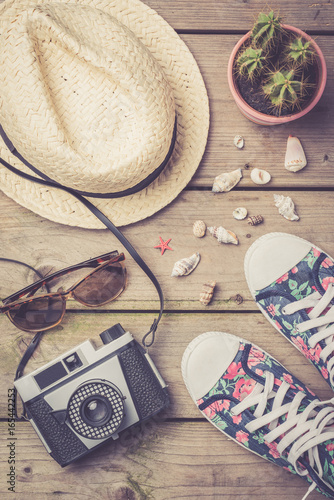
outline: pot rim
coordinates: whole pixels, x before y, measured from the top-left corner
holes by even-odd
[[[236,44],[231,53],[228,64],[228,82],[230,90],[238,106],[255,119],[270,124],[276,123],[279,124],[292,121],[304,116],[318,103],[325,89],[327,78],[327,69],[325,59],[319,46],[312,37],[300,29],[290,25],[282,24],[282,28],[295,33],[308,41],[311,41],[315,49],[317,56],[317,64],[319,73],[318,78],[318,82],[316,90],[309,104],[303,109],[295,113],[278,117],[260,112],[251,107],[242,97],[235,83],[235,79],[233,73],[233,65],[235,57],[240,48],[250,36],[251,31],[245,34]]]

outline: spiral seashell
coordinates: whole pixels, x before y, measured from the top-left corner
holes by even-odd
[[[247,209],[243,207],[237,207],[233,212],[233,217],[237,220],[242,220],[246,218],[247,216]]]
[[[252,216],[248,217],[247,221],[248,223],[249,224],[253,226],[260,224],[264,221],[263,217],[260,215],[256,215],[258,216]]]
[[[275,205],[278,209],[280,214],[281,215],[288,220],[292,221],[296,221],[299,220],[299,216],[296,214],[295,210],[295,206],[292,200],[289,196],[286,197],[282,195],[278,195],[274,194],[274,201]]]
[[[216,281],[211,281],[209,282],[204,284],[202,288],[202,290],[200,294],[200,299],[199,299],[202,304],[206,306],[209,304],[212,299],[214,291],[214,289],[216,285]]]
[[[250,175],[252,181],[256,184],[261,185],[266,184],[271,180],[271,176],[270,173],[265,170],[257,168],[253,168]]]
[[[173,277],[177,277],[185,275],[189,275],[197,266],[200,260],[200,254],[197,252],[191,256],[187,258],[182,259],[176,262],[174,265],[171,276]]]
[[[235,187],[242,177],[242,173],[241,168],[240,168],[230,172],[221,174],[214,179],[213,188],[212,186],[212,191],[216,193],[221,192],[226,192],[230,191],[233,187]]]
[[[296,172],[300,170],[306,166],[307,162],[305,154],[302,146],[299,139],[296,137],[289,135],[288,139],[287,144],[285,159],[285,168],[292,172]]]
[[[198,220],[194,222],[193,227],[193,235],[199,238],[204,237],[206,232],[206,226],[205,222],[201,220]]]
[[[234,138],[234,144],[238,149],[242,149],[244,146],[244,140],[242,136],[238,135],[237,134]]]
[[[217,239],[219,243],[227,243],[225,244],[231,243],[237,245],[239,244],[238,239],[236,235],[231,231],[227,230],[221,226],[217,227],[216,226],[212,227],[208,227],[208,231]]]

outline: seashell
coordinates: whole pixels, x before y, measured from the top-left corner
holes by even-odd
[[[299,220],[299,216],[296,214],[295,210],[295,206],[292,200],[289,196],[286,197],[282,195],[278,195],[274,194],[274,200],[275,206],[279,209],[279,213],[288,220],[293,221]]]
[[[236,235],[231,231],[227,230],[221,226],[219,227],[213,226],[215,227],[208,227],[208,231],[217,239],[219,243],[231,243],[237,245],[239,244],[238,239]]]
[[[302,146],[299,139],[296,137],[289,135],[288,139],[287,144],[285,159],[285,168],[292,172],[296,172],[300,170],[306,166],[307,162],[305,154]]]
[[[246,218],[247,216],[247,209],[243,207],[237,207],[233,212],[233,217],[237,220],[242,220]]]
[[[197,266],[200,260],[200,254],[197,252],[191,256],[187,258],[182,259],[176,262],[174,265],[171,276],[176,277],[185,275],[189,275]]]
[[[270,173],[262,169],[257,168],[253,168],[250,175],[252,181],[256,184],[261,185],[266,184],[271,180],[271,176]]]
[[[242,149],[244,146],[244,140],[242,136],[238,135],[237,134],[234,138],[234,144],[238,149]]]
[[[207,306],[210,302],[213,296],[215,285],[216,287],[216,281],[211,281],[209,282],[204,284],[202,290],[200,294],[200,301],[203,305]]]
[[[194,222],[193,227],[193,233],[196,237],[200,238],[204,236],[206,232],[206,226],[205,222],[201,220],[198,220]]]
[[[233,187],[235,187],[242,177],[242,173],[241,168],[240,168],[230,172],[221,174],[214,179],[213,188],[212,186],[212,191],[217,193],[220,192],[226,192],[230,191]]]
[[[258,216],[252,216],[248,217],[247,221],[248,223],[249,224],[253,226],[257,225],[263,222],[264,220],[262,216],[260,215],[256,215]]]

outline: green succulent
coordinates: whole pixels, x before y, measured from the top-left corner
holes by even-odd
[[[258,18],[253,27],[251,37],[256,46],[260,46],[265,49],[267,46],[272,44],[275,40],[281,36],[282,31],[281,22],[281,18],[277,15],[275,15],[274,11],[270,11],[269,14],[261,13],[259,14]]]
[[[291,60],[297,64],[302,66],[306,66],[313,60],[314,56],[314,51],[310,41],[305,41],[302,37],[298,37],[290,42],[287,48],[287,60]]]
[[[300,103],[305,92],[306,83],[302,80],[297,80],[294,69],[290,70],[285,70],[281,69],[271,73],[267,82],[263,87],[264,94],[270,99],[273,106],[280,110],[283,108],[290,108],[291,110],[295,107],[299,107]]]
[[[253,79],[254,75],[259,73],[263,67],[263,62],[265,61],[265,57],[262,49],[256,49],[249,47],[243,51],[240,55],[237,60],[237,66],[239,74],[246,75],[249,79]]]

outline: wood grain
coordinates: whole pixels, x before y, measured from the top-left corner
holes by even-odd
[[[308,482],[268,462],[233,442],[207,422],[159,422],[149,427],[140,429],[137,435],[128,434],[127,438],[113,443],[107,443],[76,463],[71,464],[64,470],[49,456],[29,423],[18,423],[15,430],[16,444],[16,494],[9,493],[3,479],[8,470],[7,458],[9,453],[4,446],[0,450],[1,463],[0,468],[1,480],[0,493],[4,499],[14,498],[20,500],[44,500],[50,498],[70,498],[74,500],[89,500],[97,498],[107,500],[214,500],[218,499],[231,500],[237,498],[241,500],[278,500],[282,498],[282,488],[285,500],[295,500],[307,492]],[[308,500],[319,500],[323,498],[321,494],[312,492]],[[6,423],[1,422],[0,431],[4,435],[7,431]]]
[[[207,331],[221,331],[233,334],[257,345],[273,356],[314,391],[320,399],[331,399],[332,391],[316,370],[302,354],[270,325],[261,313],[241,314],[166,313],[163,317],[159,326],[156,341],[149,352],[169,387],[171,402],[170,408],[166,411],[165,418],[201,418],[200,414],[190,398],[181,375],[181,362],[183,353],[191,340]],[[140,342],[153,320],[154,314],[109,314],[105,313],[97,314],[68,313],[60,326],[45,334],[33,358],[27,367],[26,374],[42,366],[88,339],[92,340],[97,347],[101,347],[100,333],[118,322]],[[2,371],[0,382],[0,394],[7,394],[8,388],[12,386],[17,365],[27,346],[32,338],[31,334],[21,332],[8,322],[7,318],[1,316],[0,323],[1,338],[0,343],[0,364]],[[0,398],[0,418],[6,416],[6,398]]]
[[[228,310],[257,310],[246,283],[243,267],[245,253],[257,238],[269,232],[285,232],[305,238],[334,257],[334,193],[311,191],[281,191],[285,195],[291,195],[301,220],[293,222],[283,219],[274,205],[273,192],[266,190],[251,191],[233,190],[228,193],[214,194],[210,191],[195,191],[183,192],[174,202],[154,216],[140,223],[123,228],[123,232],[147,263],[160,282],[166,301],[166,310],[197,310],[201,311]],[[98,231],[73,228],[47,221],[19,206],[0,193],[0,256],[22,260],[46,274],[83,261],[115,249],[124,250],[118,241],[109,231],[103,230]],[[129,280],[125,291],[117,300],[102,308],[109,310],[148,310],[158,308],[158,296],[152,283],[125,250]],[[0,262],[0,296],[4,297],[35,280],[31,272],[19,266]],[[237,234],[240,245],[222,245],[208,233],[203,239],[196,238],[192,232],[193,222],[198,219],[204,220],[208,226],[221,225]],[[171,272],[175,261],[189,256],[198,251],[201,256],[201,262],[191,275],[171,279]],[[262,214],[265,222],[257,226],[249,226],[246,220],[237,222],[231,214],[237,206],[246,206],[250,215]],[[208,307],[199,304],[199,295],[206,280],[216,280],[217,284],[213,300]],[[159,235],[165,240],[171,238],[170,246],[173,250],[160,255],[160,250],[153,247],[159,243]],[[73,301],[68,304],[69,308],[84,308]],[[242,304],[235,298],[238,294],[243,298]],[[250,174],[246,170],[245,177]]]
[[[170,23],[176,30],[199,30],[203,31],[218,30],[243,30],[248,31],[259,13],[266,9],[266,3],[257,0],[147,0],[144,2],[154,9]],[[334,18],[333,5],[331,0],[312,1],[308,0],[300,0],[294,3],[287,0],[278,0],[271,7],[283,17],[286,23],[297,26],[303,30],[332,31]]]
[[[250,122],[239,112],[229,91],[226,72],[230,53],[242,34],[248,31],[254,19],[265,5],[258,0],[146,0],[147,5],[158,11],[178,32],[193,54],[201,70],[209,94],[211,120],[207,147],[201,163],[188,187],[167,207],[148,219],[121,229],[158,278],[165,296],[165,311],[158,329],[157,340],[150,350],[152,358],[168,385],[171,404],[158,418],[124,433],[120,439],[99,448],[82,460],[63,469],[49,456],[29,423],[17,422],[15,427],[16,471],[16,494],[9,492],[7,483],[9,440],[7,397],[17,365],[33,336],[14,327],[5,316],[0,315],[0,461],[0,496],[6,500],[42,500],[54,498],[117,500],[270,500],[302,498],[308,487],[307,483],[244,449],[225,436],[203,419],[187,392],[180,369],[183,352],[190,341],[205,331],[226,331],[253,342],[273,356],[324,400],[332,398],[332,391],[317,371],[296,348],[274,330],[257,308],[251,296],[244,276],[243,263],[246,251],[257,238],[271,231],[285,232],[306,238],[334,257],[334,146],[333,142],[334,80],[334,10],[332,1],[278,0],[273,7],[284,16],[284,21],[315,35],[327,61],[328,79],[324,95],[315,109],[306,117],[292,124],[275,127],[261,127]],[[91,231],[55,224],[32,213],[0,193],[0,256],[20,260],[35,267],[44,275],[115,249],[124,251],[118,240],[108,231]],[[27,368],[27,372],[41,366],[90,338],[100,348],[99,333],[119,321],[139,342],[156,317],[159,304],[156,289],[125,250],[129,281],[126,290],[116,301],[98,310],[85,308],[70,299],[63,323],[44,336]],[[36,275],[26,268],[0,261],[0,294],[2,298],[36,280]],[[192,223],[199,218],[209,225],[222,225],[238,235],[240,245],[221,245],[209,234],[199,240],[192,235]],[[285,148],[289,134],[300,137],[308,160],[308,166],[296,175],[284,169]],[[231,193],[215,195],[210,190],[217,174],[243,168],[243,179]],[[295,202],[300,221],[291,223],[280,216],[273,202],[273,193],[289,194]],[[201,263],[190,276],[175,279],[170,276],[174,262],[197,251],[201,254]],[[246,206],[250,215],[263,215],[264,223],[255,227],[232,218],[232,211],[239,206]],[[207,279],[215,279],[217,283],[213,300],[207,308],[199,303],[199,293]],[[267,169],[272,176],[271,183],[259,189],[250,179],[250,170],[255,167]],[[157,248],[160,235],[174,249],[161,256]],[[245,149],[237,150],[233,144],[233,137],[240,133],[245,139]],[[313,491],[308,500],[319,500],[324,497]]]

